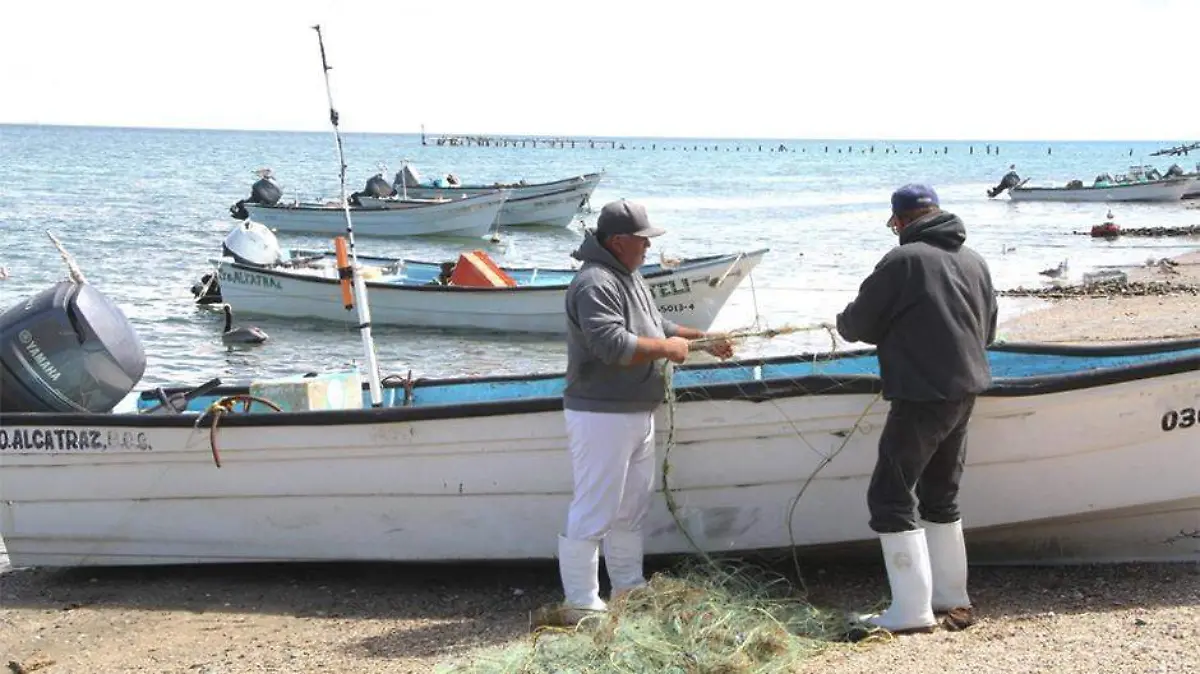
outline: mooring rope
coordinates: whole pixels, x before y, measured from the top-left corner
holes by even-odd
[[[240,400],[243,404],[243,413],[248,413],[254,402],[262,403],[277,412],[282,412],[281,406],[268,399],[248,394],[236,394],[223,397],[209,405],[196,421],[193,427],[198,429],[202,420],[211,414],[212,418],[209,435],[211,452],[216,467],[221,468],[220,456],[217,444],[217,433],[221,419],[225,414],[232,413],[234,405]]]

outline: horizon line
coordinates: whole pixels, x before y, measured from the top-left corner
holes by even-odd
[[[1154,143],[1177,144],[1170,147],[1192,145],[1200,141],[1190,141],[1163,139],[1038,138],[1002,139],[975,138],[959,139],[912,137],[778,137],[732,136],[717,135],[709,136],[666,136],[644,135],[611,136],[605,135],[474,132],[387,131],[341,130],[347,134],[393,136],[406,136],[434,138],[440,137],[510,139],[524,139],[577,141],[600,140],[634,140],[693,141],[707,140],[730,141],[763,141],[825,143],[854,142],[898,143],[1045,143],[1049,142],[1068,143]],[[35,127],[126,130],[141,131],[186,131],[248,133],[283,133],[306,134],[329,133],[329,130],[197,127],[177,126],[148,126],[123,124],[12,122],[0,122],[0,127]]]

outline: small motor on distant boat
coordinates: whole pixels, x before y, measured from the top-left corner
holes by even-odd
[[[392,184],[393,189],[398,192],[404,187],[417,187],[421,185],[421,178],[418,172],[406,163],[402,167],[396,174]]]
[[[351,204],[357,206],[361,205],[359,197],[364,196],[381,199],[390,197],[394,195],[395,191],[382,174],[376,174],[369,179],[362,191],[352,193],[349,198]]]
[[[122,311],[106,296],[89,284],[62,281],[0,313],[0,412],[108,412],[137,385],[144,373],[146,360],[139,337]]]
[[[263,169],[258,172],[260,179],[252,185],[250,197],[246,199],[240,200],[230,207],[230,213],[233,218],[240,220],[246,220],[249,216],[244,206],[245,203],[255,203],[267,205],[276,205],[282,197],[282,189],[269,169]]]
[[[1013,188],[1020,184],[1020,178],[1014,167],[1010,167],[1010,169],[1001,180],[999,184],[994,187],[989,189],[987,193],[990,198],[994,198],[1006,190]]]

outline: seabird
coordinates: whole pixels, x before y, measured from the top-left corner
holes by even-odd
[[[260,329],[254,326],[233,328],[232,323],[232,310],[230,304],[223,304],[222,308],[225,316],[225,323],[221,341],[226,344],[260,344],[268,340],[268,335]]]
[[[1068,270],[1068,265],[1067,260],[1064,259],[1056,268],[1048,268],[1038,273],[1051,278],[1055,278],[1059,277]]]

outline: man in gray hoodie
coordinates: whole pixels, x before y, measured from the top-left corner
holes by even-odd
[[[567,336],[567,364],[564,410],[575,487],[564,534],[558,539],[558,558],[566,602],[554,616],[542,616],[537,622],[574,624],[590,611],[603,611],[608,607],[599,595],[598,568],[601,544],[614,598],[644,584],[642,525],[650,505],[655,466],[654,413],[665,399],[666,385],[661,360],[683,363],[702,337],[705,350],[722,359],[733,355],[729,340],[663,319],[639,270],[653,238],[666,232],[651,225],[644,206],[622,200],[607,204],[601,211],[594,234],[588,231],[580,248],[572,255],[584,263],[566,292]]]
[[[837,329],[845,340],[876,344],[884,398],[892,404],[879,441],[878,457],[867,495],[871,526],[881,540],[892,597],[891,605],[882,614],[864,617],[873,624],[897,632],[927,629],[935,625],[934,611],[950,612],[958,625],[971,621],[967,582],[967,561],[957,497],[965,459],[967,429],[977,395],[992,384],[987,348],[996,338],[997,305],[989,269],[982,257],[967,246],[965,226],[956,215],[941,210],[936,193],[927,185],[909,184],[893,192],[890,226],[901,244],[887,253],[863,282],[858,295],[837,318]]]

